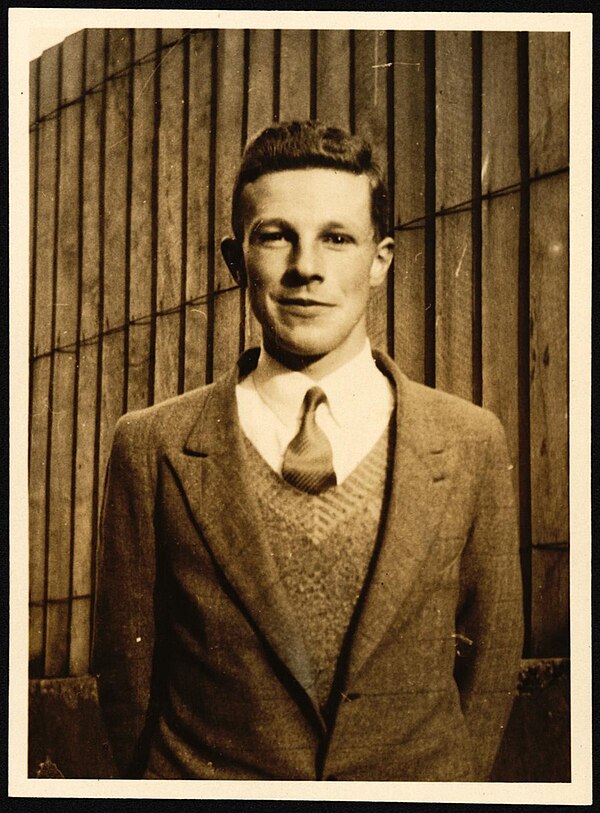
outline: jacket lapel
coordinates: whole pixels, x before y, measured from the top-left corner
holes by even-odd
[[[238,596],[251,622],[285,665],[310,698],[318,718],[323,723],[316,696],[314,673],[301,635],[292,616],[287,597],[266,541],[261,536],[260,525],[254,513],[251,486],[245,474],[245,453],[237,412],[235,389],[238,380],[237,369],[213,385],[202,412],[189,435],[183,450],[169,455],[198,527],[217,564]],[[250,351],[240,358],[239,366],[243,373],[255,366],[258,352]]]
[[[448,451],[433,419],[415,402],[406,378],[385,355],[377,353],[376,360],[395,385],[397,398],[396,419],[393,434],[393,461],[387,513],[373,571],[366,590],[349,657],[349,680],[355,678],[376,648],[393,621],[410,612],[410,600],[416,593],[419,574],[429,557],[439,523],[442,517],[451,485],[448,469]]]

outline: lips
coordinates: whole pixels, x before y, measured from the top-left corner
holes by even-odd
[[[277,299],[277,302],[285,307],[314,308],[327,307],[334,307],[333,303],[330,303],[303,297],[282,297]]]

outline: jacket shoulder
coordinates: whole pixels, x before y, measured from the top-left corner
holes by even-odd
[[[414,381],[407,376],[387,354],[379,350],[374,350],[374,357],[381,371],[394,381],[398,396],[398,403],[401,420],[408,424],[410,431],[420,436],[424,439],[429,438],[432,442],[463,439],[487,440],[491,437],[504,438],[504,430],[497,416],[489,410],[456,395]]]
[[[173,397],[152,406],[126,413],[119,418],[115,426],[114,443],[115,447],[136,445],[158,449],[164,445],[171,445],[179,440],[184,441],[214,388],[216,383],[213,383]]]
[[[441,434],[454,439],[481,441],[504,437],[504,429],[498,417],[491,411],[456,395],[415,382],[404,376],[404,390],[408,408],[426,416],[426,422],[434,435]]]

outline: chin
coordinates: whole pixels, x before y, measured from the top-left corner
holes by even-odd
[[[292,355],[301,358],[313,359],[322,357],[331,352],[332,348],[316,343],[295,343],[276,341],[268,344],[276,353]]]
[[[269,345],[278,351],[302,357],[309,357],[322,356],[326,355],[336,348],[335,341],[328,340],[328,337],[306,336],[298,336],[297,331],[295,336],[287,336],[281,334],[269,336]]]

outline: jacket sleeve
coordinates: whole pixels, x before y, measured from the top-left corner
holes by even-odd
[[[471,738],[476,779],[483,782],[489,778],[510,711],[517,684],[523,637],[522,591],[517,522],[510,462],[503,428],[495,416],[487,413],[490,423],[489,438],[484,444],[483,464],[479,477],[479,492],[474,522],[461,562],[461,599],[457,620],[457,649],[456,674],[464,716]]]
[[[149,446],[145,427],[147,422],[126,415],[118,421],[108,468],[103,503],[97,560],[97,575],[92,666],[97,677],[99,700],[114,759],[120,776],[131,777],[142,774],[144,766],[144,738],[148,725],[155,637],[154,609],[155,561],[154,523],[154,467],[151,462],[154,452]]]

